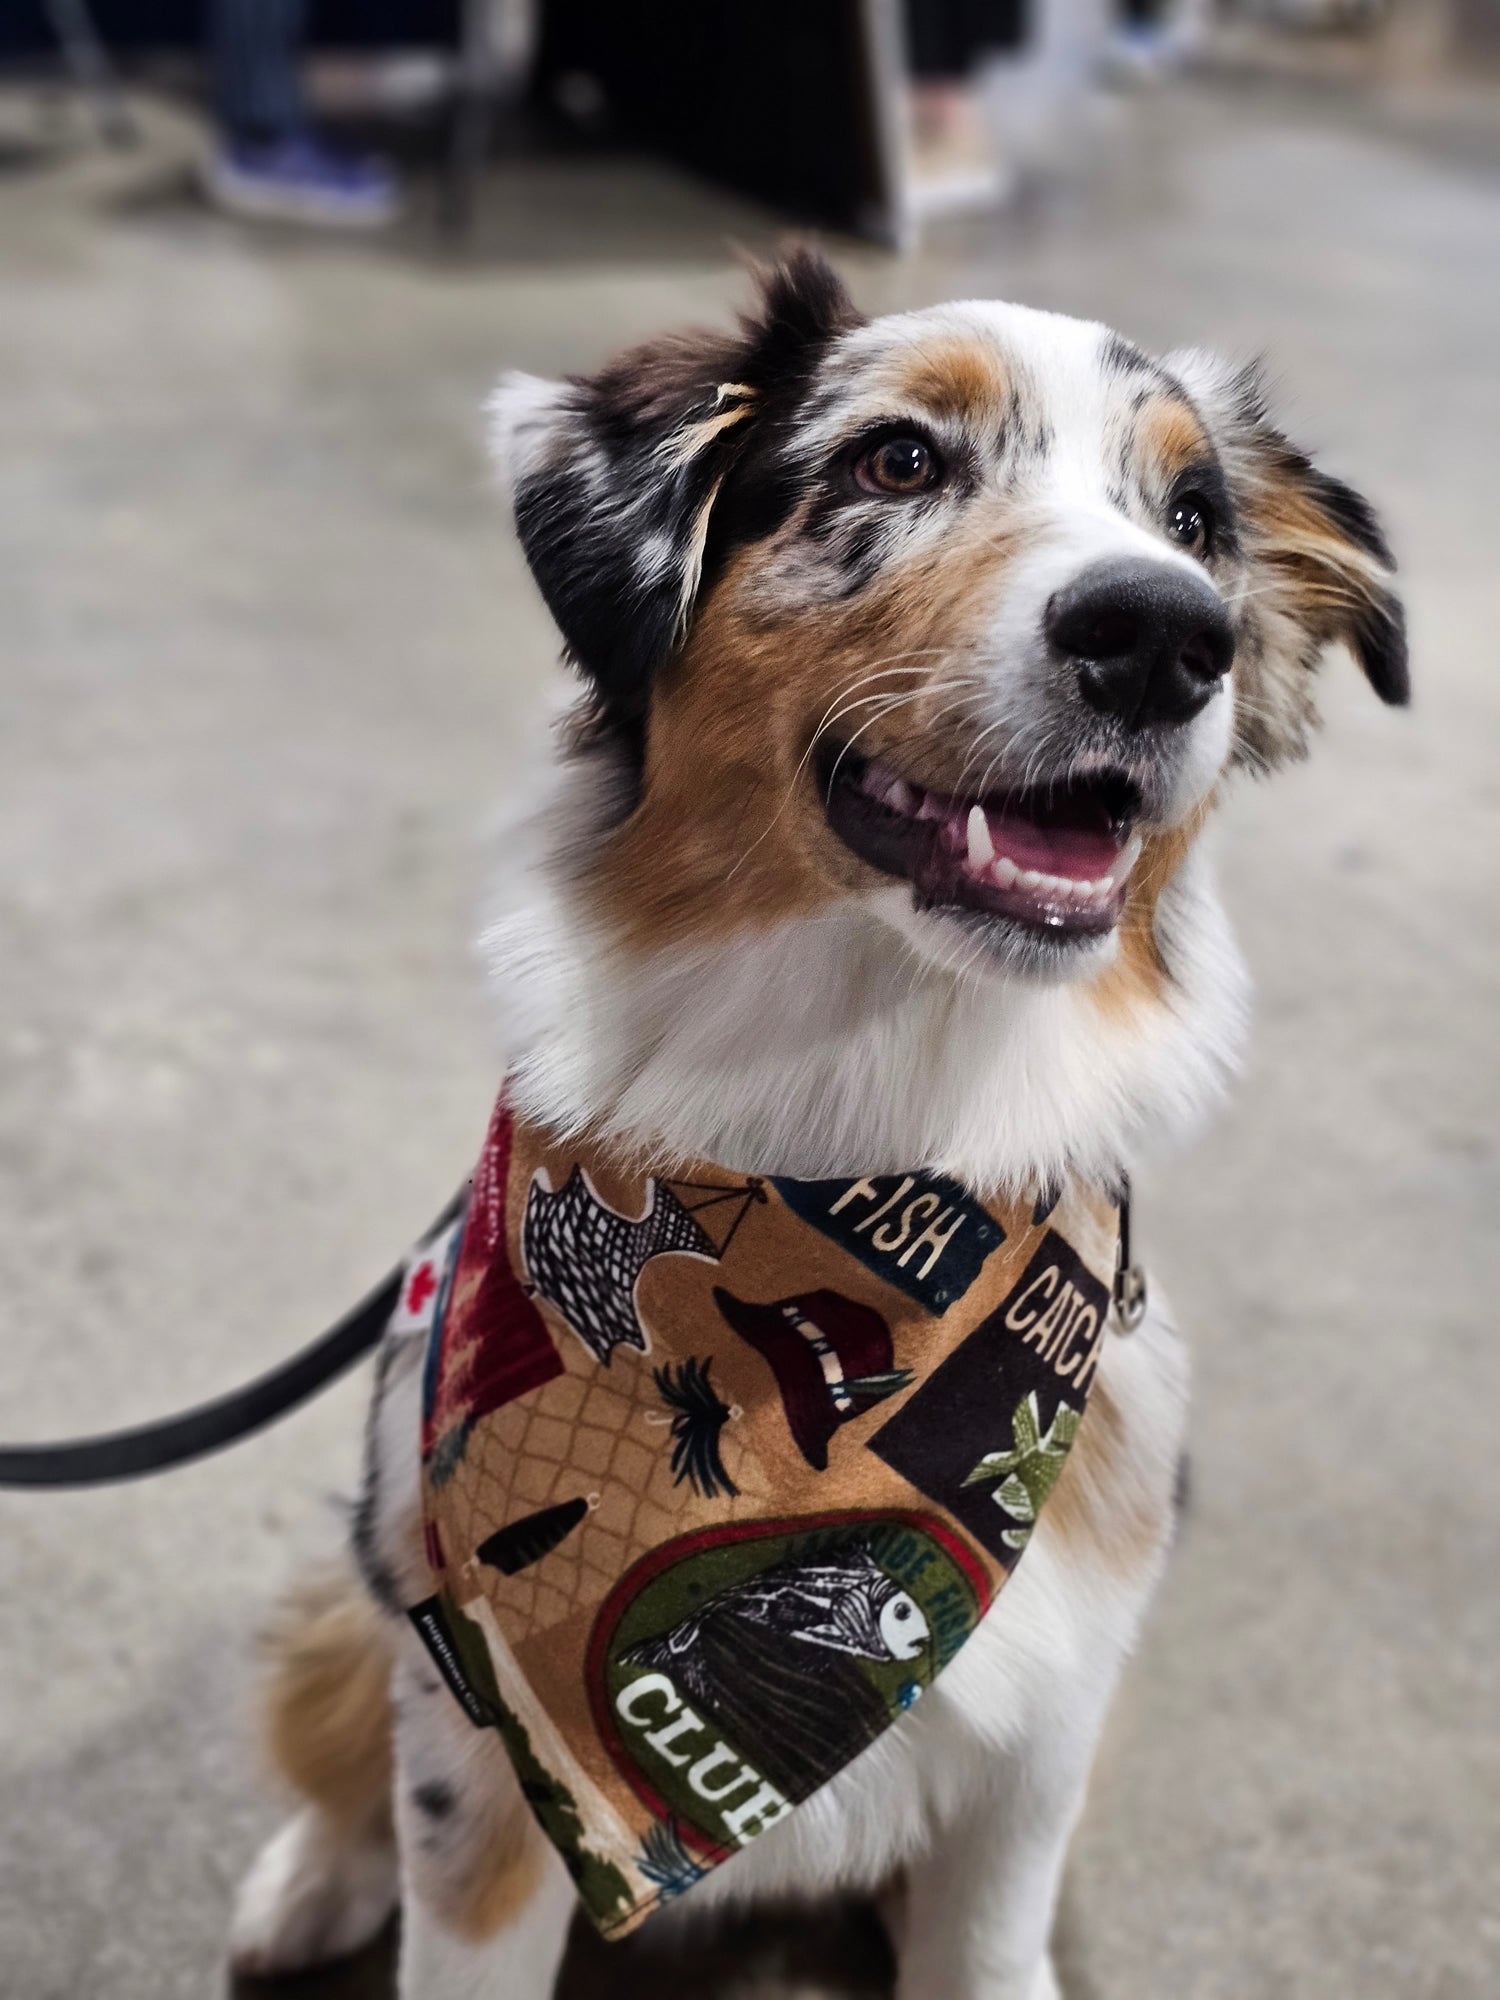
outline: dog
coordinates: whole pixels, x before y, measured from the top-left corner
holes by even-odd
[[[1344,647],[1385,703],[1408,699],[1405,627],[1387,541],[1369,504],[1274,427],[1257,373],[1191,350],[1156,359],[1100,325],[985,300],[866,320],[825,260],[797,249],[760,277],[757,304],[734,331],[663,338],[565,384],[512,375],[493,399],[492,440],[526,557],[584,689],[557,729],[540,796],[509,840],[484,945],[517,1116],[665,1169],[707,1159],[743,1175],[821,1178],[933,1170],[971,1194],[1045,1204],[1064,1185],[1120,1190],[1134,1160],[1192,1127],[1236,1066],[1246,981],[1214,889],[1203,834],[1224,787],[1306,753],[1324,650]],[[773,1827],[664,1913],[860,1891],[887,1898],[902,2000],[1055,2000],[1049,1939],[1064,1858],[1107,1707],[1168,1552],[1183,1439],[1188,1362],[1166,1304],[1154,1289],[1139,1326],[1102,1333],[1090,1406],[1012,1580],[920,1703]],[[577,1897],[496,1734],[466,1718],[403,1614],[433,1589],[421,1522],[421,1342],[392,1336],[381,1353],[352,1549],[362,1586],[323,1580],[304,1589],[284,1619],[270,1691],[272,1750],[304,1802],[253,1865],[233,1916],[232,1959],[242,1971],[291,1971],[355,1948],[402,1909],[402,1992],[412,2000],[540,2000],[552,1990]],[[868,1417],[827,1420],[807,1449],[838,1453]],[[731,1302],[763,1345],[762,1307]]]

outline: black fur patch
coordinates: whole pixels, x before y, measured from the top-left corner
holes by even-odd
[[[1039,410],[1028,412],[1018,392],[1012,391],[1006,440],[1014,464],[1032,466],[1045,462],[1051,452],[1055,439],[1052,427]]]
[[[1372,602],[1368,610],[1356,619],[1347,641],[1378,696],[1389,705],[1404,706],[1410,701],[1410,681],[1404,608],[1398,599],[1389,594]]]
[[[1127,376],[1139,374],[1155,375],[1160,373],[1159,366],[1137,346],[1118,334],[1110,332],[1104,342],[1101,353],[1101,363],[1106,375]]]
[[[451,1817],[457,1807],[458,1799],[452,1787],[442,1780],[430,1780],[414,1785],[410,1795],[412,1806],[426,1818],[439,1822]]]
[[[1292,455],[1300,459],[1308,488],[1321,510],[1339,531],[1388,569],[1395,570],[1395,559],[1381,524],[1369,502],[1345,482],[1320,472],[1298,454]]]
[[[517,488],[516,517],[523,548],[572,657],[593,682],[607,724],[639,730],[653,674],[677,643],[704,509],[713,503],[707,556],[721,563],[735,523],[743,539],[767,532],[794,502],[785,490],[752,495],[750,508],[726,509],[718,490],[759,434],[798,402],[830,341],[859,321],[839,278],[823,258],[799,249],[761,277],[759,307],[743,321],[738,335],[703,334],[653,343],[626,355],[596,376],[574,382],[552,459]]]

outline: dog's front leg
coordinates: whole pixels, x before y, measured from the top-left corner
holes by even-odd
[[[1071,1757],[1047,1770],[1029,1759],[1002,1790],[990,1791],[945,1829],[933,1851],[908,1870],[896,2000],[1058,2000],[1059,1989],[1048,1949],[1067,1844],[1081,1806],[1088,1759]]]
[[[499,1928],[484,1936],[464,1936],[452,1927],[450,1917],[429,1905],[418,1890],[404,1899],[399,1992],[402,2000],[551,2000],[577,1897],[556,1852],[548,1850],[528,1899]]]
[[[493,1731],[474,1729],[425,1661],[397,1668],[397,1792],[396,1819],[402,1878],[401,2000],[551,2000],[576,1903],[576,1894],[562,1862],[531,1816],[504,1748]]]

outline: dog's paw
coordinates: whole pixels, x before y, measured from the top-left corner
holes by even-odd
[[[393,1911],[398,1897],[398,1866],[393,1845],[339,1838],[316,1810],[308,1808],[289,1820],[261,1850],[239,1890],[230,1929],[229,1954],[232,1968],[239,1975],[260,1976],[297,1972],[346,1955],[372,1940]]]

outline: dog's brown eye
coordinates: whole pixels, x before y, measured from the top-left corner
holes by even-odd
[[[941,477],[941,465],[936,453],[921,439],[902,436],[887,439],[863,454],[855,464],[857,482],[868,491],[900,495],[914,494],[930,489]]]
[[[1186,496],[1174,502],[1168,512],[1167,527],[1172,538],[1194,555],[1201,557],[1208,552],[1211,536],[1211,517],[1206,504],[1193,496]]]

